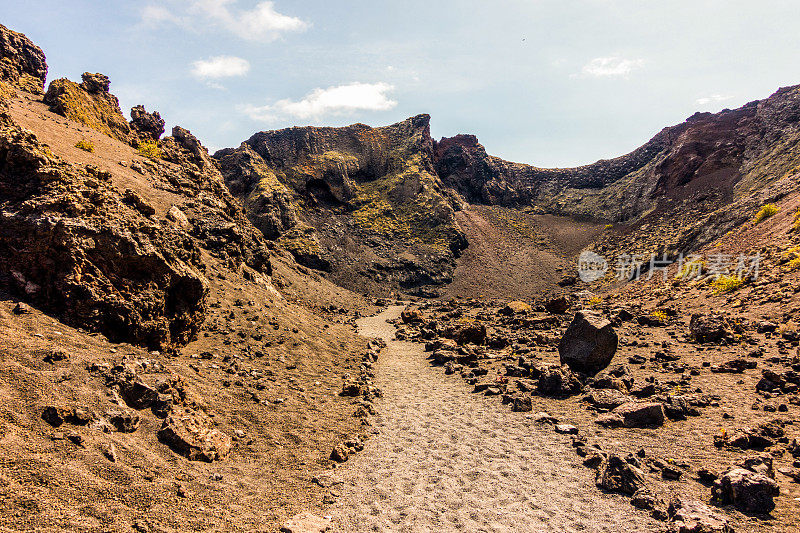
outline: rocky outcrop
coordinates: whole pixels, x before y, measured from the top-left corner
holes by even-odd
[[[423,285],[446,283],[450,281],[455,258],[467,243],[455,222],[453,205],[458,203],[437,178],[433,162],[433,143],[429,133],[429,116],[421,115],[381,129],[358,124],[342,128],[295,128],[257,133],[238,148],[218,151],[215,156],[231,190],[244,204],[253,223],[307,266],[330,271],[332,281],[361,290],[391,286],[412,290]]]
[[[35,94],[42,94],[48,69],[43,51],[24,35],[13,31],[0,24],[0,81],[8,84],[12,87]]]
[[[445,185],[452,188],[469,202],[493,205],[518,206],[529,204],[534,198],[535,188],[533,183],[525,183],[523,177],[531,166],[511,163],[487,154],[485,149],[474,135],[458,135],[451,138],[443,138],[434,145],[436,170]]]
[[[157,141],[165,131],[165,122],[157,111],[151,113],[147,113],[143,105],[138,105],[131,108],[131,120],[129,124],[131,130],[137,140],[152,141]]]
[[[82,84],[77,84],[65,78],[58,79],[51,82],[44,97],[44,102],[49,105],[52,111],[83,124],[95,130],[127,143],[131,141],[131,130],[128,122],[122,114],[117,97],[109,92],[110,82],[108,77],[98,73],[94,74],[86,72],[82,76]]]
[[[267,245],[262,235],[249,221],[239,204],[226,187],[222,176],[205,148],[191,132],[179,126],[174,126],[171,136],[161,139],[158,144],[164,162],[171,163],[159,165],[153,169],[159,180],[163,180],[170,189],[187,197],[181,211],[189,224],[188,233],[197,239],[201,246],[236,270],[243,264],[270,276],[271,267]]]
[[[39,306],[52,312],[70,324],[102,332],[112,339],[129,341],[160,349],[183,345],[195,336],[204,317],[207,282],[199,270],[200,251],[188,235],[129,206],[110,182],[110,175],[93,167],[76,168],[56,157],[30,133],[16,126],[7,115],[1,114],[0,119],[0,270],[0,284]]]
[[[260,155],[251,148],[246,142],[237,150],[229,149],[218,152],[215,156],[220,170],[225,177],[225,182],[234,196],[241,199],[253,223],[268,239],[276,239],[298,225],[299,221],[292,196],[286,186],[279,181],[274,171],[272,171]]]

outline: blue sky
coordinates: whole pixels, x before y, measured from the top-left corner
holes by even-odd
[[[65,76],[77,81],[84,70],[108,74],[125,113],[136,103],[161,112],[169,126],[179,124],[190,129],[211,149],[237,145],[256,131],[302,125],[389,124],[420,113],[431,113],[434,137],[474,133],[492,155],[543,166],[569,166],[621,155],[642,144],[663,127],[678,123],[696,111],[716,111],[770,95],[777,87],[800,83],[800,11],[795,0],[511,0],[295,1],[225,0],[99,1],[77,0],[18,1],[0,0],[0,23],[28,35],[45,50],[50,68],[49,80]]]

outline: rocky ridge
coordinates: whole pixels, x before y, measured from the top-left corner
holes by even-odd
[[[469,204],[509,207],[536,213],[611,224],[593,247],[603,253],[616,253],[626,247],[632,252],[666,254],[672,257],[695,250],[746,220],[757,202],[765,203],[783,194],[769,188],[800,164],[796,142],[800,133],[800,87],[786,87],[766,99],[715,114],[697,113],[679,125],[665,128],[641,147],[626,155],[577,168],[547,169],[507,161],[488,155],[474,135],[460,135],[435,141],[430,138],[427,115],[382,128],[355,125],[344,128],[296,128],[258,133],[239,147],[214,154],[234,194],[245,202],[249,217],[271,238],[279,239],[298,259],[313,268],[331,272],[331,279],[349,286],[374,287],[370,279],[407,290],[449,282],[461,249],[467,244],[452,216]]]

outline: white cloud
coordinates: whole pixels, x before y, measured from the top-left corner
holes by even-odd
[[[167,22],[174,23],[178,22],[178,18],[171,14],[169,10],[162,6],[154,5],[148,5],[143,8],[141,14],[142,21],[147,25],[152,26]]]
[[[699,98],[695,102],[699,105],[705,105],[722,102],[735,98],[731,95],[713,94],[708,96]]]
[[[389,93],[395,88],[391,85],[386,83],[355,83],[331,87],[325,89],[317,88],[300,100],[292,100],[288,99],[280,100],[271,105],[259,106],[246,105],[240,106],[240,110],[255,120],[264,121],[271,121],[284,117],[291,117],[305,120],[314,119],[319,119],[324,116],[335,115],[346,115],[358,111],[385,111],[395,107],[398,103],[390,98]]]
[[[594,58],[582,67],[581,75],[591,77],[616,77],[627,78],[635,70],[643,66],[645,60],[639,59],[629,59],[617,56],[611,56],[607,57],[602,57]]]
[[[210,28],[221,28],[234,34],[243,39],[257,41],[274,41],[286,33],[303,31],[309,27],[308,23],[296,17],[289,16],[276,12],[273,1],[262,1],[249,10],[235,8],[236,0],[171,0],[171,10],[161,5],[149,5],[143,8],[141,15],[143,22],[151,26],[166,23],[175,24],[184,28],[200,31]],[[174,13],[186,13],[182,17]]]
[[[229,77],[245,76],[251,67],[247,60],[233,56],[216,56],[208,59],[195,61],[192,65],[192,74],[198,78],[207,79],[215,79]]]

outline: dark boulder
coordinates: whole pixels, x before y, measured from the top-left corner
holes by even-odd
[[[557,298],[552,299],[545,303],[545,309],[549,312],[555,314],[563,314],[569,309],[570,305],[569,298],[562,296]]]
[[[713,493],[722,503],[731,503],[741,510],[749,513],[766,514],[771,512],[775,506],[773,499],[779,494],[778,484],[772,479],[762,474],[742,468],[733,468],[721,476],[714,484]]]
[[[578,311],[559,344],[559,352],[562,365],[567,365],[574,370],[590,374],[595,374],[609,365],[616,351],[618,343],[618,337],[610,322],[596,313],[588,311]]]
[[[698,342],[703,343],[709,342],[711,343],[718,342],[724,338],[728,332],[724,318],[718,315],[713,315],[693,314],[690,320],[689,328],[691,336]]]
[[[596,485],[599,487],[608,491],[632,495],[641,489],[645,487],[645,479],[641,470],[636,466],[617,455],[610,455],[599,464],[596,474]]]

